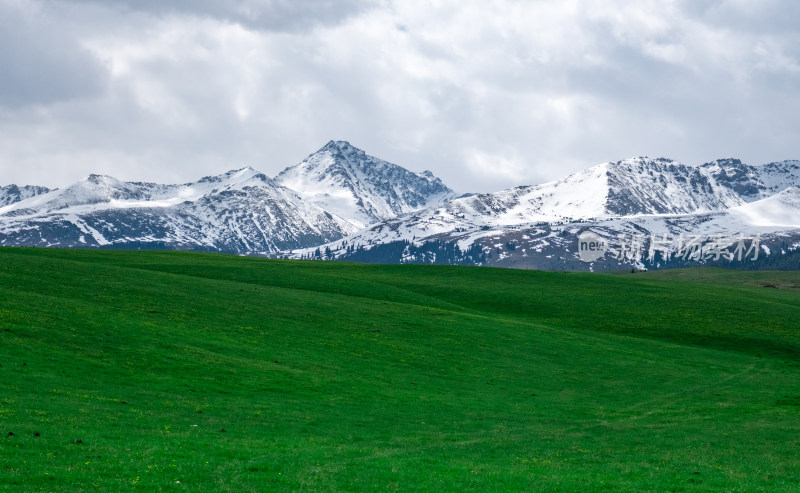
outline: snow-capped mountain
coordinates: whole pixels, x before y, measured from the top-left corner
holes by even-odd
[[[92,175],[67,188],[47,192],[0,208],[0,244],[9,245],[73,247],[94,246],[129,248],[172,248],[243,253],[255,251],[273,252],[284,249],[301,247],[333,240],[356,230],[350,223],[301,199],[296,193],[277,184],[273,180],[251,168],[244,168],[183,185],[166,185],[124,182],[108,176]]]
[[[64,189],[7,186],[0,188],[0,245],[129,248],[169,248],[301,258],[333,258],[372,262],[430,262],[554,269],[660,268],[703,262],[708,259],[687,257],[683,249],[687,237],[707,248],[742,245],[743,238],[757,238],[748,250],[766,255],[776,252],[800,269],[800,161],[787,161],[751,166],[732,158],[690,167],[668,159],[640,157],[605,163],[548,183],[455,198],[453,192],[429,172],[415,173],[368,155],[344,141],[334,141],[272,179],[249,167],[179,185],[127,182],[94,174]],[[578,253],[578,236],[590,230],[609,248],[605,256],[586,264]]]
[[[295,191],[306,200],[345,219],[360,228],[372,223],[440,204],[454,197],[454,193],[429,171],[415,173],[399,166],[368,155],[345,141],[331,141],[297,165],[286,169],[275,178],[278,183]]]
[[[110,176],[92,175],[66,188],[53,190],[37,187],[17,187],[13,185],[0,189],[0,245],[139,248],[171,248],[239,253],[270,253],[322,244],[355,232],[364,225],[443,202],[454,193],[429,172],[418,174],[370,156],[346,142],[331,142],[297,166],[286,169],[279,177],[280,181],[298,187],[297,192],[249,167],[185,184],[169,185],[121,181]]]
[[[13,185],[0,186],[0,207],[6,206],[34,196],[42,194],[50,191],[48,188],[35,186],[19,186],[11,184]]]
[[[333,257],[366,261],[378,257],[383,262],[420,261],[412,252],[426,243],[457,245],[460,253],[470,252],[468,263],[565,268],[551,259],[579,264],[575,247],[578,233],[588,228],[601,232],[610,244],[625,235],[682,235],[771,234],[800,229],[800,209],[796,200],[800,177],[800,163],[793,161],[751,167],[733,159],[719,160],[699,166],[688,166],[666,159],[633,158],[599,165],[543,185],[518,187],[491,194],[481,194],[453,200],[441,205],[377,223],[355,234],[321,248]],[[315,256],[316,251],[306,250],[293,254],[302,257]],[[394,245],[390,255],[382,245]],[[395,248],[400,243],[409,244],[408,248]],[[479,261],[474,260],[481,252],[485,256]],[[512,249],[502,252],[506,245],[513,245]],[[364,253],[374,248],[374,255]]]
[[[690,167],[665,159],[635,158],[611,163],[605,163],[542,185],[516,187],[491,194],[479,194],[452,200],[443,204],[407,214],[398,218],[386,220],[373,225],[359,235],[367,236],[369,230],[378,232],[372,242],[431,236],[451,231],[479,228],[509,227],[542,222],[560,222],[594,218],[605,218],[640,214],[667,213],[676,214],[715,211],[744,204],[745,200],[729,188],[718,184],[698,167]],[[380,236],[386,231],[391,231],[390,237]]]
[[[800,186],[792,186],[772,196],[731,209],[727,214],[749,226],[767,228],[800,228]]]
[[[717,184],[729,188],[747,202],[758,200],[768,197],[800,182],[800,161],[795,160],[769,163],[761,166],[749,166],[736,159],[723,159],[704,164],[699,168]]]

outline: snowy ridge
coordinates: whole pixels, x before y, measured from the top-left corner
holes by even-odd
[[[454,193],[430,172],[414,173],[394,164],[369,156],[363,151],[344,141],[332,141],[297,165],[286,169],[275,178],[278,183],[296,191],[306,200],[347,220],[360,228],[375,222],[436,205],[454,197]]]
[[[398,241],[419,247],[429,242],[442,242],[455,245],[463,252],[479,247],[483,252],[502,251],[489,260],[484,259],[476,263],[498,265],[533,266],[540,268],[563,268],[567,265],[581,265],[574,250],[578,232],[590,227],[601,234],[611,243],[621,235],[704,235],[713,236],[743,234],[790,235],[800,228],[800,174],[797,160],[760,166],[748,166],[730,158],[698,166],[686,166],[668,159],[632,158],[590,168],[562,179],[536,186],[517,187],[492,194],[480,194],[453,200],[440,206],[408,214],[372,225],[355,234],[320,247],[338,258],[370,258],[362,252]],[[317,253],[314,248],[290,253],[292,257],[307,258]],[[396,256],[394,262],[417,261],[407,250],[404,254]],[[569,264],[553,263],[552,258],[562,258],[572,247]],[[515,249],[502,252],[505,244],[513,245]]]
[[[789,245],[789,251],[800,247],[800,187],[792,187],[773,196],[724,211],[683,214],[656,214],[531,223],[506,226],[472,225],[452,227],[442,224],[433,229],[413,222],[406,216],[378,224],[355,234],[319,247],[319,251],[329,251],[333,258],[369,260],[371,251],[381,252],[384,245],[403,241],[409,244],[402,253],[396,253],[395,262],[417,262],[421,259],[409,254],[412,246],[421,246],[433,242],[455,245],[460,252],[481,251],[483,256],[478,260],[470,259],[469,263],[523,268],[597,270],[634,267],[638,269],[659,268],[661,264],[646,264],[653,239],[669,238],[666,251],[677,256],[682,242],[699,238],[701,242],[720,241],[724,247],[741,237],[751,240],[758,236],[763,248],[762,257],[772,250],[785,251],[784,245]],[[588,229],[601,236],[609,244],[609,251],[603,260],[591,264],[582,262],[577,252],[578,234]],[[639,245],[641,257],[629,257],[626,252],[634,238]],[[292,253],[295,258],[313,258],[317,250],[307,249]],[[376,253],[383,263],[388,261],[382,253]]]
[[[732,209],[729,214],[746,224],[757,227],[789,229],[794,228],[800,228],[800,187],[793,186],[767,198]]]
[[[467,230],[481,228],[519,227],[528,224],[562,222],[598,218],[606,218],[648,214],[677,214],[713,211],[744,204],[744,200],[729,189],[715,184],[696,167],[689,167],[667,159],[633,158],[613,163],[605,163],[542,185],[517,187],[490,194],[480,194],[453,200],[442,205],[407,214],[399,219],[390,219],[367,228],[375,233],[372,243],[431,236],[454,230]]]
[[[332,141],[300,163],[283,171],[274,180],[249,167],[179,185],[119,181],[110,176],[92,175],[62,190],[9,186],[0,188],[0,245],[181,249],[300,258],[318,257],[387,262],[430,262],[554,269],[637,268],[659,268],[665,260],[656,258],[649,264],[626,256],[625,238],[651,238],[640,245],[645,249],[659,237],[683,238],[701,236],[709,238],[764,237],[759,251],[791,254],[800,247],[800,161],[787,161],[751,166],[731,157],[689,167],[670,159],[639,157],[604,163],[552,182],[454,198],[454,192],[429,172],[416,173],[371,156],[343,141]],[[609,257],[585,265],[578,257],[576,236],[589,228],[609,243]]]
[[[0,214],[6,214],[13,211],[21,211],[30,215],[64,209],[84,205],[89,205],[105,203],[109,203],[114,200],[119,201],[143,199],[143,195],[136,186],[124,183],[111,177],[99,175],[90,175],[90,176],[67,188],[52,191],[0,208]]]
[[[479,194],[451,201],[441,205],[405,215],[401,221],[391,219],[367,229],[390,231],[393,239],[424,237],[449,231],[485,227],[514,227],[543,222],[548,223],[654,214],[690,214],[726,210],[766,196],[780,187],[800,185],[800,171],[792,174],[791,162],[782,163],[783,169],[774,164],[761,167],[746,167],[744,172],[748,182],[735,173],[744,165],[734,160],[724,160],[701,166],[687,166],[668,159],[639,157],[599,165],[558,180],[539,185],[517,187],[490,194]]]
[[[758,167],[754,167],[758,173],[758,177],[763,187],[760,191],[759,198],[763,198],[772,195],[792,186],[800,186],[800,161],[795,160],[787,161],[769,163]]]
[[[31,188],[22,193],[14,186],[4,187],[0,209],[0,245],[56,246],[68,247],[167,248],[245,253],[269,253],[321,244],[355,232],[362,226],[362,221],[369,223],[444,201],[454,193],[429,172],[417,174],[370,156],[346,142],[330,143],[299,165],[284,172],[284,181],[290,174],[297,183],[322,183],[316,200],[306,200],[294,191],[250,167],[200,179],[196,182],[176,185],[121,181],[109,176],[91,175],[68,187],[56,190]],[[330,197],[345,197],[338,201]]]
[[[333,240],[356,230],[350,223],[301,199],[296,193],[278,185],[265,175],[249,167],[182,185],[161,185],[149,183],[128,183],[106,176],[92,175],[67,188],[51,191],[0,208],[0,244],[40,246],[99,246],[173,248],[244,253],[255,251],[275,252],[280,250]]]
[[[214,177],[206,177],[195,183],[179,185],[160,185],[149,183],[123,182],[112,177],[101,175],[91,175],[66,188],[55,190],[0,208],[0,215],[23,210],[25,214],[34,215],[67,209],[88,210],[79,206],[91,205],[93,211],[109,209],[143,207],[169,207],[188,201],[195,201],[208,194],[248,186],[278,186],[264,175],[251,168],[247,167]]]
[[[716,211],[743,204],[745,199],[729,188],[721,185],[708,172],[707,168],[686,166],[674,161],[666,159],[633,158],[609,164],[609,180],[607,213],[616,216],[625,216],[639,214],[668,214]]]
[[[8,206],[15,203],[50,191],[48,188],[36,186],[19,186],[12,184],[13,185],[0,186],[0,207]]]

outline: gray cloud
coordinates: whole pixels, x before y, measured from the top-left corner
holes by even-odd
[[[727,1],[713,0],[680,0],[680,8],[688,14],[702,22],[712,25],[742,32],[758,33],[771,32],[784,32],[797,35],[797,20],[800,16],[800,4],[796,2],[780,0],[762,0],[758,2]]]
[[[332,139],[345,139],[373,154],[415,170],[431,169],[459,191],[487,191],[548,180],[598,163],[642,154],[671,157],[692,165],[728,155],[753,163],[800,157],[795,131],[800,123],[800,39],[780,15],[796,9],[791,2],[763,2],[763,10],[747,2],[625,2],[536,2],[467,0],[433,3],[416,0],[370,2],[182,2],[73,0],[0,3],[17,17],[0,31],[0,38],[16,47],[10,72],[0,91],[0,184],[16,182],[61,186],[95,171],[124,179],[185,181],[249,164],[273,175]],[[9,81],[49,81],[39,86]]]
[[[205,16],[242,24],[252,28],[280,31],[289,31],[304,30],[320,24],[336,24],[347,18],[362,12],[374,6],[375,2],[368,0],[239,0],[229,1],[207,0],[118,0],[113,3],[114,8],[130,11],[147,13],[158,16],[167,14],[201,16]],[[108,0],[65,0],[72,3],[105,6],[109,5]]]
[[[81,48],[73,37],[63,32],[55,19],[37,9],[24,9],[0,3],[0,55],[0,65],[4,73],[0,77],[0,105],[10,108],[17,108],[28,105],[49,104],[59,101],[96,95],[103,91],[107,82],[106,68],[87,51]]]

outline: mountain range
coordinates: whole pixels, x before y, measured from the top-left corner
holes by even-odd
[[[296,166],[289,168],[273,179],[249,167],[185,184],[173,185],[121,181],[109,176],[92,175],[66,188],[51,190],[41,187],[18,187],[12,184],[0,190],[0,245],[57,247],[167,248],[232,253],[273,253],[325,243],[358,231],[366,224],[441,203],[455,195],[429,172],[416,174],[396,165],[371,157],[343,141],[331,142]],[[281,183],[292,183],[293,190]]]
[[[692,167],[668,159],[640,157],[602,164],[548,183],[516,187],[494,193],[459,196],[429,171],[417,173],[374,157],[344,141],[332,141],[296,165],[271,178],[249,167],[179,185],[119,181],[110,176],[92,175],[64,189],[12,185],[0,187],[0,245],[83,248],[175,249],[298,258],[323,258],[373,262],[453,263],[553,269],[659,268],[708,261],[703,255],[693,259],[678,255],[687,238],[694,237],[707,246],[732,246],[735,238],[754,240],[762,260],[778,253],[793,260],[800,246],[800,161],[785,161],[752,166],[735,159],[723,159]],[[578,250],[578,236],[587,230],[603,239],[608,254],[592,262],[584,262]]]
[[[743,237],[758,243],[763,260],[771,251],[794,253],[800,246],[800,161],[784,161],[751,167],[735,159],[723,159],[697,166],[687,166],[671,160],[640,157],[599,165],[545,184],[518,187],[494,193],[469,196],[372,225],[340,242],[324,245],[320,252],[330,250],[330,257],[362,261],[411,262],[458,263],[546,269],[616,269],[628,266],[642,269],[702,263],[708,259],[663,258],[684,252],[680,243],[692,239],[713,247],[714,240],[733,243],[733,239]],[[589,230],[603,238],[610,253],[596,263],[582,263],[577,249],[579,233]],[[660,256],[652,256],[653,238],[659,238],[662,247]],[[294,255],[303,258],[317,253],[306,250]],[[635,242],[638,252],[629,251]]]

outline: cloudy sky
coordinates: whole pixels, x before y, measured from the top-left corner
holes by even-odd
[[[416,171],[430,169],[458,191],[493,191],[519,184],[539,183],[606,161],[641,155],[672,158],[691,165],[733,155],[751,164],[800,158],[800,2],[793,0],[557,0],[329,0],[0,0],[0,185],[12,183],[63,187],[93,172],[123,179],[179,183],[249,165],[271,175],[298,162],[332,139],[348,140],[368,153]]]

